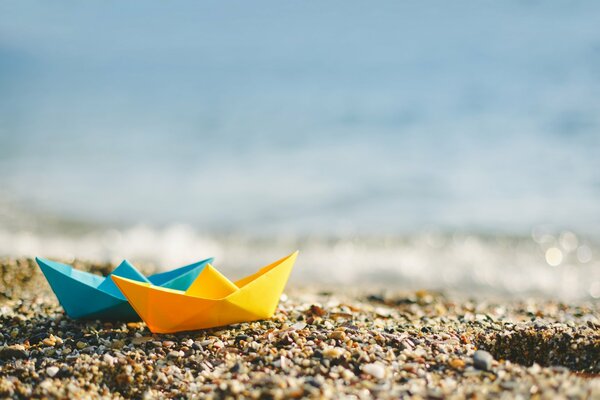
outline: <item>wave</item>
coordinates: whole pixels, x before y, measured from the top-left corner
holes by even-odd
[[[259,237],[243,234],[217,234],[202,232],[190,226],[180,224],[159,228],[146,225],[137,225],[120,229],[94,229],[81,233],[36,232],[25,229],[7,229],[0,227],[0,255],[33,257],[37,255],[69,261],[76,259],[118,262],[125,258],[131,261],[155,265],[161,270],[211,256],[216,257],[216,264],[230,276],[242,275],[298,249],[302,252],[292,278],[293,283],[299,285],[375,285],[395,289],[425,288],[432,290],[447,290],[510,296],[531,295],[551,296],[564,299],[600,298],[600,260],[597,256],[600,247],[597,242],[568,231],[554,233],[538,228],[529,236],[492,235],[460,233],[446,233],[434,230],[404,235],[301,236],[285,235]]]

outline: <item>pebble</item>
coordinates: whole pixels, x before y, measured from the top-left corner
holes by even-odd
[[[480,370],[488,371],[492,368],[492,364],[494,360],[493,356],[489,352],[482,350],[477,350],[473,355],[473,363],[474,367]]]
[[[28,353],[23,346],[19,344],[1,347],[0,348],[0,359],[7,360],[12,358],[19,359],[23,359],[28,357]]]
[[[327,311],[321,307],[313,304],[314,305],[311,305],[308,311],[309,314],[312,314],[321,317],[325,316],[327,313]]]
[[[337,347],[329,347],[323,351],[323,356],[327,358],[337,358],[341,357],[344,353],[344,349]]]
[[[46,373],[49,377],[53,377],[59,372],[59,368],[55,366],[51,366],[46,368]]]
[[[186,354],[182,351],[177,351],[173,350],[168,353],[168,357],[173,358],[179,358],[184,356]]]
[[[342,341],[345,340],[346,336],[345,332],[341,331],[333,331],[329,336],[331,339],[338,340]]]
[[[114,364],[116,360],[115,357],[114,357],[107,353],[108,354],[104,354],[103,359],[103,361],[110,365]]]
[[[134,337],[131,342],[135,345],[139,345],[148,342],[153,341],[153,337],[151,336],[142,336],[140,337]]]
[[[379,363],[369,363],[371,364],[366,364],[361,367],[361,370],[365,373],[370,375],[377,379],[383,379],[385,376],[385,367]]]
[[[460,370],[465,368],[465,363],[462,359],[454,358],[456,359],[452,359],[448,362],[449,366],[457,370]]]
[[[55,338],[53,337],[50,337],[43,339],[42,343],[46,346],[55,346],[56,342]]]
[[[304,322],[297,322],[291,326],[292,329],[297,330],[301,330],[305,328],[306,328],[307,324]]]

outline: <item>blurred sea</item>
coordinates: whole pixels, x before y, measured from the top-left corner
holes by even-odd
[[[515,294],[537,294],[567,298],[600,297],[600,2],[509,1],[500,3],[459,2],[428,4],[386,1],[368,7],[362,2],[223,4],[217,2],[139,3],[104,2],[0,3],[0,255],[149,261],[167,267],[214,255],[224,270],[240,274],[301,248],[294,280],[298,283],[384,284],[396,287],[424,287]]]

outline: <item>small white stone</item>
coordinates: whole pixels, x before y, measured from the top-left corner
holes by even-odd
[[[295,330],[300,330],[304,329],[307,325],[306,323],[302,322],[297,322],[290,327]]]
[[[58,373],[59,369],[59,368],[55,366],[51,366],[47,368],[46,367],[46,372],[49,377],[53,377]]]
[[[105,362],[111,365],[114,364],[115,360],[115,358],[109,354],[105,354],[103,357],[104,362]]]
[[[44,390],[48,390],[52,388],[54,385],[54,384],[51,379],[46,379],[40,383],[39,386],[40,388]]]
[[[341,374],[342,374],[342,376],[347,382],[355,377],[355,374],[351,371],[349,369],[345,369],[344,367],[344,369]]]
[[[167,356],[171,358],[179,358],[184,356],[186,354],[182,351],[178,351],[172,350],[174,351],[170,351]]]
[[[370,375],[378,379],[383,379],[385,376],[385,368],[382,364],[378,363],[369,363],[371,364],[366,364],[361,367],[361,370],[365,373]]]

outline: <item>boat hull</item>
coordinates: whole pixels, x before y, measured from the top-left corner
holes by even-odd
[[[244,322],[266,319],[272,317],[276,309],[281,295],[294,265],[297,253],[293,254],[264,268],[248,280],[242,280],[242,286],[234,292],[221,299],[215,299],[196,297],[182,291],[170,290],[116,276],[112,278],[133,307],[153,333],[170,333],[199,330]]]
[[[73,319],[85,319],[111,321],[139,321],[140,317],[115,285],[110,277],[105,278],[75,269],[68,265],[40,258],[36,258],[37,263],[66,314]],[[213,259],[211,258],[164,273],[149,276],[147,281],[156,281],[169,288],[186,290],[202,271]],[[134,267],[124,261],[110,276],[118,276],[122,272],[131,277],[146,280],[143,276],[130,271],[136,271]]]

